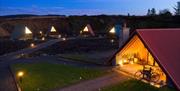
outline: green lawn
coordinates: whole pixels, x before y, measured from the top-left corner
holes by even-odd
[[[87,61],[91,59],[86,55],[82,54],[61,54],[60,56],[65,58],[69,58],[77,60],[82,60]]]
[[[129,80],[124,82],[108,87],[107,87],[101,90],[104,91],[177,91],[175,89],[166,87],[161,88],[157,88],[143,82],[136,80]]]
[[[91,69],[79,67],[70,66],[58,64],[55,64],[43,62],[44,63],[38,63],[24,64],[16,64],[12,65],[12,68],[15,72],[16,74],[18,71],[22,71],[25,73],[23,77],[22,83],[18,82],[23,90],[24,91],[46,91],[57,88],[66,86],[71,84],[76,83],[82,80],[84,80],[91,79],[96,77],[101,76],[104,74],[106,74],[106,71],[103,71],[99,69]]]
[[[104,60],[107,60],[104,58],[98,58],[95,56],[91,56],[87,54],[83,53],[79,54],[59,54],[60,57],[63,57],[68,59],[72,59],[76,61],[80,61],[89,62],[100,64],[102,64]]]

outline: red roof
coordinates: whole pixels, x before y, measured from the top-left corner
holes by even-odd
[[[180,29],[139,29],[138,28],[137,33],[147,47],[159,64],[165,71],[172,80],[179,90],[180,88]]]
[[[95,34],[90,25],[91,24],[87,24],[87,27],[92,36],[95,36]]]

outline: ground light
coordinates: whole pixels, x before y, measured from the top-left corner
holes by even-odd
[[[45,37],[41,37],[43,38],[40,40],[44,41],[45,39]]]
[[[114,39],[111,39],[110,42],[113,43],[114,43]]]
[[[32,43],[31,42],[30,47],[34,48],[32,47],[35,47],[35,45],[36,44]]]
[[[19,71],[17,74],[17,78],[18,77],[20,82],[22,83],[22,77],[24,76],[24,72],[23,71]]]
[[[80,31],[80,34],[82,34],[82,31]]]
[[[59,33],[58,38],[61,38],[61,35]]]
[[[62,38],[63,41],[66,41],[66,38]]]

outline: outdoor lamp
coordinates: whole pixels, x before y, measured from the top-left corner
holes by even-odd
[[[24,74],[25,73],[21,71],[20,70],[17,74],[18,77],[20,82],[22,83],[22,78]]]
[[[18,77],[22,77],[24,74],[25,73],[21,71],[19,72],[18,73]]]

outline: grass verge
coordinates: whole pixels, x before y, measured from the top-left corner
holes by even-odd
[[[157,88],[150,85],[146,83],[136,80],[130,80],[123,82],[109,87],[103,88],[102,91],[177,91],[175,89],[167,87]]]

